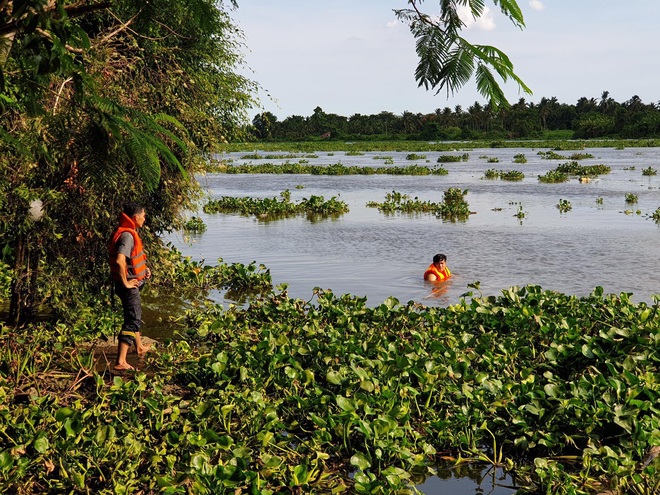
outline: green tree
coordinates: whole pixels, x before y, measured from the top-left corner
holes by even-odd
[[[54,62],[43,73],[35,69],[33,44],[27,31],[16,31],[6,56],[0,146],[0,215],[4,258],[15,266],[10,320],[16,323],[30,316],[31,308],[40,302],[69,301],[74,284],[59,284],[58,276],[63,273],[87,286],[89,291],[97,290],[107,271],[105,242],[122,202],[128,198],[142,201],[148,206],[153,233],[174,228],[181,222],[183,213],[193,206],[199,186],[188,178],[202,165],[207,154],[231,137],[239,135],[252,101],[253,83],[236,74],[240,34],[230,20],[228,12],[213,0],[116,0],[111,9],[95,9],[77,17],[69,25],[87,43],[80,47],[69,44],[54,51],[51,60],[72,61],[69,65]],[[37,223],[28,216],[29,205],[38,199],[45,205],[44,219]],[[56,38],[45,36],[56,47],[63,43]]]
[[[262,139],[271,139],[272,137],[273,128],[277,123],[277,117],[270,112],[262,112],[254,117],[252,121],[256,134],[257,138]]]

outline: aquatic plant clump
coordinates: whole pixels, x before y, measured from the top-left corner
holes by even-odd
[[[183,229],[185,232],[192,233],[202,233],[206,231],[207,227],[203,220],[197,216],[193,216],[184,224]]]
[[[239,213],[243,215],[254,215],[263,220],[270,220],[303,214],[327,216],[340,215],[349,211],[348,204],[334,197],[327,201],[321,196],[312,195],[308,198],[304,198],[297,203],[292,202],[290,198],[290,191],[286,190],[280,193],[280,198],[266,198],[234,197],[224,196],[220,199],[207,201],[202,210],[207,213]]]
[[[489,180],[498,179],[500,176],[500,171],[495,169],[487,169],[484,173],[484,178]]]
[[[650,166],[642,170],[642,175],[645,176],[653,176],[657,175],[657,170]]]
[[[550,170],[546,174],[538,176],[538,180],[543,183],[560,183],[568,181],[568,177],[565,173],[559,172],[555,170]]]
[[[461,155],[442,155],[437,158],[437,162],[440,163],[447,163],[454,162],[467,161],[469,158],[469,154],[465,153]]]
[[[424,160],[426,159],[426,155],[422,155],[413,153],[411,154],[406,155],[406,160],[411,160],[409,161],[416,160]]]
[[[575,153],[571,155],[570,155],[569,159],[572,160],[579,160],[595,158],[592,154],[588,153]]]
[[[611,167],[607,166],[603,164],[587,166],[582,166],[576,161],[570,161],[572,162],[567,162],[556,167],[556,172],[564,173],[570,175],[593,176],[611,173]]]
[[[539,156],[543,159],[552,160],[557,160],[566,159],[566,157],[555,152],[555,151],[551,150],[549,151],[540,151],[536,154]]]
[[[572,210],[572,205],[569,201],[564,199],[560,199],[558,204],[556,206],[559,211],[563,213],[567,212]]]
[[[444,201],[439,203],[428,201],[421,201],[416,197],[412,199],[409,195],[394,191],[386,194],[385,201],[381,202],[371,201],[366,204],[367,207],[375,208],[384,213],[432,213],[444,219],[453,221],[466,219],[470,215],[469,206],[464,197],[468,191],[464,191],[459,188],[449,188],[444,194]]]
[[[484,178],[489,179],[499,179],[507,181],[520,181],[524,179],[524,173],[522,172],[513,170],[509,171],[489,169],[484,173]]]
[[[380,202],[371,201],[366,204],[367,207],[376,208],[381,212],[386,213],[437,213],[440,209],[440,203],[436,203],[429,201],[420,201],[417,197],[412,198],[408,195],[393,190],[391,193],[386,193],[384,202]]]
[[[656,223],[660,223],[660,207],[659,207],[651,214],[648,217],[655,221]]]
[[[439,212],[441,217],[446,220],[454,221],[467,219],[470,214],[469,205],[465,200],[468,190],[463,190],[459,188],[450,188],[444,192],[444,200],[440,205]]]

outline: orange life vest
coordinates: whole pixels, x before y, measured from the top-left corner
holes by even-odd
[[[437,269],[433,263],[429,267],[424,274],[424,278],[425,280],[428,274],[432,274],[436,276],[436,281],[442,281],[448,279],[451,275],[450,270],[446,267],[441,271]]]
[[[146,256],[143,250],[143,244],[136,230],[136,225],[132,219],[122,212],[119,219],[119,226],[112,235],[108,244],[109,260],[113,279],[117,281],[121,281],[120,270],[117,260],[118,251],[117,244],[121,235],[125,232],[129,232],[133,237],[134,243],[130,258],[127,258],[127,280],[136,279],[140,281],[146,278],[147,269],[146,260]]]

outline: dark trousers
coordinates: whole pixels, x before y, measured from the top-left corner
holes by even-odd
[[[140,288],[135,288],[127,289],[120,283],[115,283],[115,292],[121,301],[123,310],[123,316],[124,320],[123,325],[118,337],[119,342],[124,342],[130,346],[135,342],[135,333],[140,331],[142,312],[140,294]]]

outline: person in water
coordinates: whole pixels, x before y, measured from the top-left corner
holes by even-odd
[[[435,282],[444,281],[451,277],[451,273],[446,264],[447,257],[443,254],[437,254],[433,257],[433,261],[424,274],[424,280]]]

